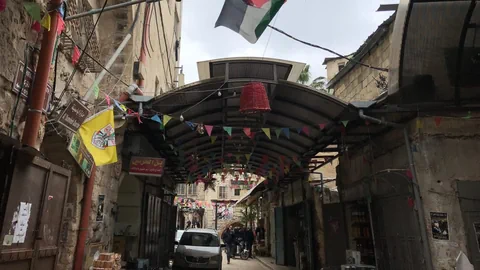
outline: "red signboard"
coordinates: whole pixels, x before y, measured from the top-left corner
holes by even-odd
[[[164,171],[165,159],[161,158],[139,157],[132,157],[130,162],[130,166],[129,173],[134,175],[157,176],[158,177],[162,176]]]

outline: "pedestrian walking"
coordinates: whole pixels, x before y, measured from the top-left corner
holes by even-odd
[[[249,251],[249,258],[252,258],[252,251],[253,243],[255,239],[255,237],[253,231],[251,227],[249,227],[245,232],[245,239],[248,251]]]
[[[227,264],[230,264],[230,261],[232,253],[232,248],[234,240],[234,236],[233,231],[231,226],[224,231],[222,235],[222,239],[224,243],[226,248],[227,258]]]

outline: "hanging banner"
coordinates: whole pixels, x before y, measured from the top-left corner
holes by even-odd
[[[218,203],[217,212],[217,216],[218,220],[229,220],[233,219],[233,215],[234,211],[233,204],[222,203]]]
[[[30,90],[33,84],[34,73],[28,66],[27,68],[22,89],[22,82],[23,73],[25,65],[21,60],[19,63],[13,84],[12,88],[12,92],[17,94],[21,93],[21,97],[25,99],[27,98]],[[43,111],[47,111],[51,96],[52,88],[51,84],[47,84],[47,87],[44,102]]]
[[[88,108],[84,105],[77,99],[73,99],[69,104],[66,109],[62,112],[58,118],[57,122],[75,133],[77,131],[88,116],[89,112]]]
[[[448,217],[447,213],[434,212],[430,212],[431,222],[431,226],[433,239],[440,240],[449,240],[449,232]]]
[[[129,174],[136,175],[140,175],[160,177],[164,174],[165,159],[161,158],[141,157],[132,157],[130,163]]]
[[[90,177],[91,175],[94,163],[93,157],[91,155],[83,144],[78,134],[73,134],[72,138],[68,147],[68,150],[79,165],[87,177]]]

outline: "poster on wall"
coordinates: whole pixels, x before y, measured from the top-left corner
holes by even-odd
[[[477,243],[478,250],[480,251],[480,222],[474,222],[473,225],[474,227],[475,235]]]
[[[447,213],[434,212],[430,212],[431,222],[432,233],[433,239],[440,240],[449,240],[449,232],[448,217]]]
[[[233,219],[233,217],[234,209],[232,205],[228,204],[219,204],[217,210],[217,219],[220,220],[229,220]]]

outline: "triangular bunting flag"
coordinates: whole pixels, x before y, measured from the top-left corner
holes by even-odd
[[[107,94],[105,94],[105,99],[107,103],[107,106],[110,106],[111,104],[111,100],[109,95]]]
[[[167,115],[163,115],[163,122],[165,127],[172,118],[170,117],[172,116]]]
[[[270,128],[262,128],[262,130],[266,135],[269,139],[271,139]]]
[[[75,45],[73,49],[72,56],[72,64],[75,65],[78,63],[81,53],[77,46]]]
[[[341,121],[344,127],[346,127],[348,125],[349,121],[347,120],[343,120],[345,121]]]
[[[205,130],[206,130],[208,135],[211,136],[212,130],[213,130],[213,126],[209,125],[204,125]]]
[[[40,5],[34,2],[24,2],[23,5],[27,12],[34,20],[39,22],[42,20],[41,15],[41,9]]]
[[[246,160],[249,161],[251,157],[251,154],[245,154]]]
[[[326,126],[326,124],[324,123],[323,123],[319,124],[320,131],[321,130],[323,130]]]
[[[41,26],[39,22],[38,21],[34,21],[31,28],[33,28],[31,29],[38,33],[41,31]]]
[[[246,136],[250,137],[251,135],[251,128],[245,128],[243,129]]]
[[[57,13],[57,35],[60,35],[63,31],[65,28],[65,23],[63,19],[60,15],[60,14]]]
[[[289,140],[290,138],[290,132],[289,128],[282,128],[282,130],[285,135]]]
[[[256,133],[255,132],[251,132],[250,138],[253,140],[254,138],[255,140],[255,135]]]
[[[195,126],[197,126],[195,124],[189,121],[185,121],[185,123],[193,130],[191,131],[195,130]]]
[[[100,90],[98,85],[96,83],[93,87],[93,91],[95,99],[97,99],[99,95]]]
[[[151,121],[152,120],[158,123],[162,124],[162,122],[159,116],[157,115],[153,115],[155,116],[151,117]]]
[[[416,123],[416,128],[418,129],[422,129],[423,127],[423,123],[421,119],[419,118],[417,118]]]
[[[297,133],[300,134],[302,130],[302,128],[297,128]]]
[[[304,126],[302,129],[302,130],[305,134],[309,136],[310,135],[310,131],[308,127],[309,126]]]
[[[223,127],[224,131],[226,131],[230,137],[232,134],[232,127],[223,126],[225,127]]]
[[[434,119],[436,127],[439,127],[441,123],[442,119],[441,117],[435,117]]]
[[[42,18],[40,23],[42,27],[43,27],[49,31],[50,31],[51,21],[51,17],[47,12],[43,18]]]
[[[275,128],[275,132],[276,134],[278,140],[281,134],[282,130],[281,128],[277,128],[276,130]]]

